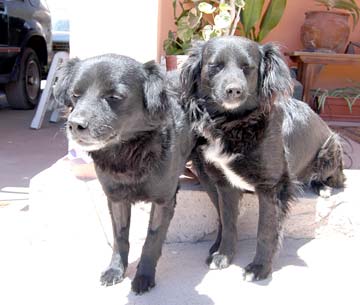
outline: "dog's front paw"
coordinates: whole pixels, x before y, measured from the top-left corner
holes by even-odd
[[[245,281],[255,281],[264,279],[268,277],[271,273],[272,269],[271,264],[260,264],[250,263],[245,269],[243,273],[243,277]]]
[[[137,294],[141,294],[148,291],[155,286],[155,280],[154,276],[146,275],[136,275],[133,281],[132,282],[132,290]]]
[[[114,268],[110,267],[104,271],[101,275],[101,276],[100,280],[102,285],[107,286],[115,285],[116,284],[120,283],[124,278],[124,272],[123,270],[119,268]]]
[[[221,254],[217,252],[215,252],[207,258],[206,262],[208,265],[210,269],[222,269],[227,268],[230,264],[231,260],[229,256],[224,254]]]

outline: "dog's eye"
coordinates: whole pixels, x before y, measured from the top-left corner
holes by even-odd
[[[223,69],[224,65],[220,63],[212,63],[208,64],[208,65],[210,73],[217,73],[221,71]]]
[[[71,99],[73,100],[77,100],[80,96],[81,95],[73,92],[71,95]]]
[[[247,64],[243,64],[241,67],[241,68],[245,74],[247,74],[255,68]]]
[[[124,97],[119,95],[109,95],[111,96],[106,96],[105,99],[107,102],[112,103],[118,102],[124,99]]]

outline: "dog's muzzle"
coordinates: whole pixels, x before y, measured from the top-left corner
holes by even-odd
[[[231,83],[226,86],[224,90],[224,97],[222,101],[222,106],[226,109],[230,110],[235,109],[241,105],[243,101],[245,101],[247,97],[247,93],[245,89],[240,85],[235,83]]]
[[[84,118],[80,116],[74,116],[70,115],[68,119],[67,126],[68,137],[73,141],[79,145],[84,151],[93,151],[98,150],[106,146],[110,142],[116,138],[116,134],[110,131],[109,127],[103,126],[98,126],[98,128],[91,128],[90,124],[91,123]]]

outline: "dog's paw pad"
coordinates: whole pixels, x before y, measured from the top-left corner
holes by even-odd
[[[271,272],[271,266],[260,264],[250,263],[245,269],[243,273],[243,278],[244,280],[249,282],[261,280],[267,278]]]
[[[124,271],[119,268],[108,268],[102,273],[100,278],[101,284],[105,286],[109,286],[114,285],[119,283],[124,279],[123,274],[124,276]]]
[[[220,254],[216,252],[208,257],[206,261],[209,267],[209,269],[222,269],[227,268],[230,264],[230,260],[229,256],[222,254]]]
[[[145,275],[136,275],[133,281],[132,282],[132,289],[135,294],[141,294],[148,291],[155,286],[155,280],[153,276]]]

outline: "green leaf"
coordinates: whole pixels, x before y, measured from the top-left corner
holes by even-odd
[[[172,0],[173,12],[174,19],[178,18],[176,16],[176,10],[177,0]]]
[[[178,32],[178,36],[183,42],[187,42],[192,40],[191,39],[193,35],[193,30],[188,28],[183,28],[185,29],[179,29]]]
[[[178,27],[177,31],[177,35],[183,42],[192,40],[191,39],[193,34],[193,30],[190,26],[188,18],[188,16],[184,16],[178,21],[177,25]]]
[[[286,5],[287,0],[271,0],[265,12],[264,16],[260,25],[260,29],[259,34],[257,38],[257,41],[262,41],[267,34],[279,23],[282,16],[284,12]]]
[[[250,0],[252,1],[247,1],[245,6],[243,10],[242,8],[241,15],[241,23],[243,24],[244,30],[244,31],[247,38],[249,36],[252,29],[259,20],[261,16],[262,8],[263,10],[264,0]]]
[[[214,29],[216,30],[212,33],[211,38],[223,36],[224,34],[224,30],[218,29]]]
[[[179,20],[180,20],[184,17],[188,16],[188,15],[190,11],[191,10],[183,10],[180,15],[179,15],[175,21],[175,23],[178,27],[178,24]]]
[[[178,50],[180,46],[177,44],[175,36],[173,32],[169,31],[168,36],[168,38],[164,41],[163,46],[164,49],[166,54],[168,55],[172,55],[178,52]]]
[[[231,16],[229,12],[227,11],[222,11],[217,15],[216,15],[214,19],[215,27],[218,29],[225,29],[229,27],[230,27],[231,23]]]
[[[188,16],[188,24],[190,28],[194,29],[200,24],[202,16],[202,14],[201,12],[199,16],[198,16],[190,12]]]
[[[200,4],[199,2],[198,8],[200,11],[206,14],[212,14],[216,9],[216,7],[214,7],[210,4],[205,2],[201,2]]]
[[[231,6],[229,4],[225,3],[221,3],[219,6],[220,11],[231,11]]]

